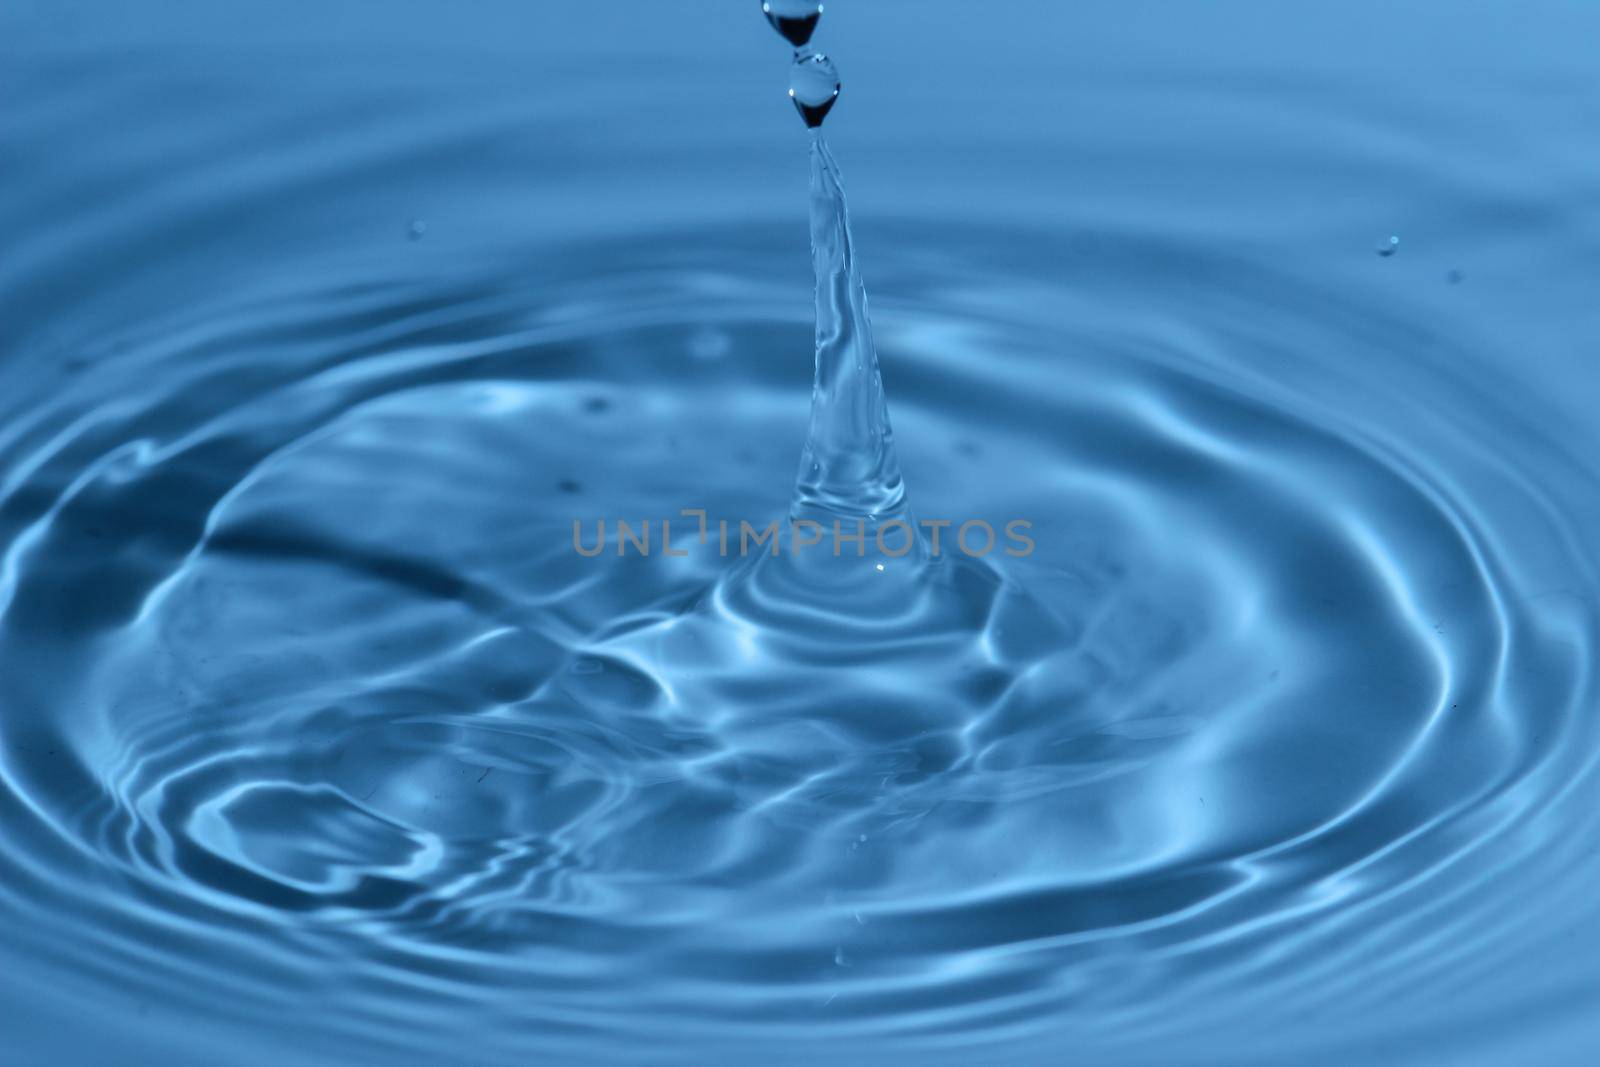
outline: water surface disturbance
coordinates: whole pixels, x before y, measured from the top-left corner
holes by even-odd
[[[1228,1065],[1596,1063],[1600,928],[1600,650],[1593,297],[1595,140],[1584,107],[1600,19],[1536,1],[1508,16],[1430,0],[1351,13],[1247,0],[1166,7],[1154,23],[1099,5],[843,4],[779,38],[766,15],[807,20],[817,5],[675,4],[674,42],[619,31],[615,6],[474,2],[469,20],[429,5],[342,5],[338,20],[235,19],[177,0],[128,19],[105,0],[82,0],[80,20],[5,18],[0,318],[0,1060],[29,1065],[151,1063],[199,1067],[724,1063]],[[953,38],[970,92],[916,95],[947,84]],[[741,520],[784,536],[740,551]]]

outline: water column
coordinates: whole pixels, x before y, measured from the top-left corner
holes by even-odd
[[[762,7],[775,29],[797,48],[790,74],[789,97],[811,134],[810,230],[816,286],[815,370],[809,426],[790,510],[791,522],[817,522],[830,537],[836,524],[849,533],[861,530],[871,539],[889,522],[897,528],[885,532],[886,541],[897,549],[903,544],[920,551],[893,442],[893,436],[869,318],[866,292],[860,273],[839,169],[820,129],[839,96],[840,83],[833,61],[809,46],[823,6],[815,3],[769,0]]]

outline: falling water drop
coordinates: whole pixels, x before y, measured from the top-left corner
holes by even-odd
[[[1386,258],[1395,254],[1398,250],[1401,238],[1397,235],[1390,235],[1379,240],[1375,250],[1378,255]]]
[[[840,84],[836,68],[826,55],[816,53],[798,56],[791,68],[789,95],[807,126],[814,129],[820,127],[838,97]]]
[[[798,50],[809,43],[823,10],[823,5],[813,0],[765,0],[762,5],[763,12],[774,29]]]

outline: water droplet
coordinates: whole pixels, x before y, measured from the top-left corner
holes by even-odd
[[[828,57],[820,53],[798,56],[791,68],[789,95],[807,126],[811,128],[819,127],[837,99],[840,89],[840,84],[836,68]]]
[[[719,360],[725,357],[731,349],[731,341],[725,332],[711,328],[702,328],[688,338],[688,347],[691,357],[697,360],[709,362]]]
[[[426,220],[421,218],[414,218],[409,224],[407,232],[408,238],[413,241],[420,240],[426,233],[428,228],[428,224]]]
[[[797,49],[804,47],[811,40],[824,6],[814,0],[764,0],[762,9],[772,27]]]
[[[1375,250],[1378,255],[1382,257],[1389,257],[1395,254],[1398,250],[1400,243],[1400,238],[1396,235],[1391,235],[1384,238],[1380,239]]]

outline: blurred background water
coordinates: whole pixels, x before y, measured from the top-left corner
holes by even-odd
[[[789,53],[750,3],[11,2],[0,13],[0,1052],[5,1064],[701,1061],[1590,1064],[1600,1052],[1595,660],[1600,232],[1600,12],[1579,0],[1529,3],[829,3],[815,42],[839,61],[845,91],[826,128],[849,191],[906,486],[919,515],[1032,520],[1036,555],[947,573],[898,614],[799,584],[750,582],[706,551],[679,561],[576,557],[572,519],[784,515],[806,426],[812,335],[805,134],[784,94]]]

